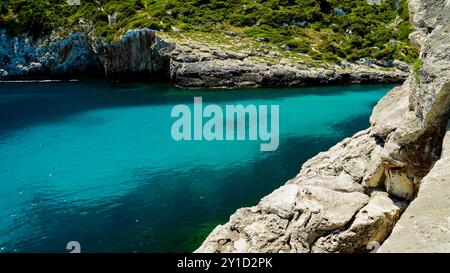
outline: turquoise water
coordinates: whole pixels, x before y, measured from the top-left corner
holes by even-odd
[[[376,85],[282,89],[187,91],[160,84],[106,83],[3,83],[0,87],[0,252],[67,252],[66,245],[68,241],[79,241],[83,252],[170,252],[193,251],[216,224],[224,223],[237,208],[251,205],[295,175],[304,161],[319,152],[327,149],[343,138],[367,127],[372,106],[393,86],[389,85]],[[174,120],[170,115],[173,106],[180,103],[192,105],[194,96],[203,96],[203,104],[280,104],[280,146],[276,152],[260,152],[260,142],[174,142],[169,131]]]

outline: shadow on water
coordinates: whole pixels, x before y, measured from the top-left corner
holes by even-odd
[[[302,164],[316,154],[329,148],[342,139],[339,135],[350,135],[368,126],[368,116],[364,115],[349,122],[354,122],[351,130],[344,123],[334,126],[340,134],[327,137],[290,138],[285,140],[279,150],[243,166],[237,165],[225,170],[215,170],[207,166],[200,166],[182,173],[178,172],[159,174],[152,174],[145,170],[135,170],[135,179],[139,180],[138,186],[129,193],[124,196],[104,202],[63,209],[68,204],[51,202],[53,194],[36,196],[34,203],[44,202],[43,209],[29,210],[27,221],[37,227],[46,227],[45,236],[17,243],[18,247],[31,252],[64,252],[67,241],[76,240],[80,242],[85,252],[190,252],[196,249],[216,225],[224,223],[235,210],[242,207],[255,205],[263,197],[297,174]],[[199,192],[197,188],[199,184],[211,184],[210,190],[206,186]],[[24,223],[15,223],[19,226]]]
[[[160,105],[167,104],[171,105],[192,103],[194,96],[205,96],[208,103],[221,103],[232,102],[236,100],[251,100],[260,98],[276,100],[290,96],[307,95],[323,96],[340,94],[348,92],[365,92],[370,85],[329,86],[325,89],[314,87],[290,88],[288,92],[276,92],[284,89],[277,88],[222,90],[194,90],[180,89],[163,84],[122,83],[104,82],[95,83],[71,82],[59,82],[55,83],[0,83],[0,135],[11,133],[22,128],[35,125],[56,122],[68,117],[88,111],[101,109],[149,105]],[[377,88],[385,86],[389,88],[393,85],[372,85]]]
[[[22,209],[23,217],[14,218],[7,230],[0,230],[0,238],[8,238],[7,244],[21,252],[65,252],[67,242],[75,240],[81,243],[83,252],[189,252],[195,250],[216,225],[226,222],[231,213],[241,207],[254,205],[263,197],[297,174],[304,162],[318,153],[326,150],[344,138],[368,127],[369,113],[348,119],[344,122],[328,124],[332,129],[329,135],[301,137],[293,135],[284,139],[276,152],[257,155],[252,161],[238,162],[225,168],[195,164],[182,169],[171,169],[161,172],[140,168],[131,170],[134,180],[125,182],[135,186],[122,195],[99,201],[78,200],[68,203],[56,190],[36,191],[29,201],[37,206],[27,206]],[[28,126],[50,123],[87,111],[100,109],[147,105],[191,103],[194,95],[204,95],[208,103],[219,103],[260,99],[275,101],[289,96],[308,95],[320,96],[333,95],[367,90],[367,86],[339,86],[322,89],[316,87],[292,89],[288,92],[276,92],[281,89],[235,90],[222,91],[218,90],[181,90],[162,85],[95,83],[53,83],[48,85],[0,84],[0,136]],[[13,237],[7,235],[15,233]]]
[[[343,122],[335,124],[330,124],[331,129],[332,128],[340,135],[344,138],[349,137],[358,132],[358,130],[354,130],[359,128],[359,131],[366,129],[370,127],[370,122],[369,122],[371,115],[371,113],[367,113],[367,114],[355,116],[349,119],[345,122]],[[369,109],[373,109],[376,105],[376,103],[372,103],[368,105]]]

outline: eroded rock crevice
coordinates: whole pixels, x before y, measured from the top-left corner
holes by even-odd
[[[428,252],[435,253],[439,252],[448,253],[450,249],[450,208],[449,204],[450,200],[450,169],[447,167],[450,166],[450,122],[449,122],[446,136],[444,140],[443,151],[441,158],[435,164],[429,174],[424,177],[417,197],[407,209],[400,220],[396,225],[391,235],[385,242],[379,250],[379,252]]]

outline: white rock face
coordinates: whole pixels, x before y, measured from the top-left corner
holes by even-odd
[[[368,204],[359,211],[349,229],[339,233],[333,234],[320,238],[313,246],[312,251],[317,253],[340,252],[353,252],[356,250],[362,251],[371,250],[367,247],[372,243],[381,244],[388,235],[408,203],[396,202],[389,198],[387,193],[383,192],[374,192],[371,197]]]
[[[378,252],[417,252],[421,253],[426,252],[437,253],[435,252],[450,253],[450,151],[450,122],[447,133],[445,138],[442,157],[435,165],[428,175],[424,178],[417,197],[407,209],[394,229],[391,235],[380,248]]]
[[[302,186],[313,186],[331,189],[331,190],[343,192],[363,192],[364,188],[359,184],[354,182],[353,178],[348,174],[344,171],[340,175],[336,176],[315,176],[303,178],[301,181],[296,181],[296,183],[301,183]]]
[[[299,189],[297,185],[289,184],[276,190],[271,194],[261,200],[260,206],[263,212],[268,214],[272,213],[277,215],[285,219],[289,218],[291,216],[297,197],[298,191]]]
[[[375,107],[373,111],[372,115],[370,119],[371,124],[373,133],[381,137],[385,138],[397,128],[400,126],[403,121],[404,113],[409,111],[409,97],[404,95],[409,91],[407,91],[406,82],[403,86],[394,88],[389,94],[382,98]]]

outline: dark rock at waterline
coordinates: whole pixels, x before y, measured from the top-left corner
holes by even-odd
[[[98,47],[98,55],[104,69],[105,75],[113,77],[116,76],[137,74],[146,75],[159,74],[167,71],[168,58],[163,52],[173,50],[173,45],[165,42],[156,35],[155,31],[148,29],[142,29],[138,30],[130,30],[117,42],[112,42]]]

